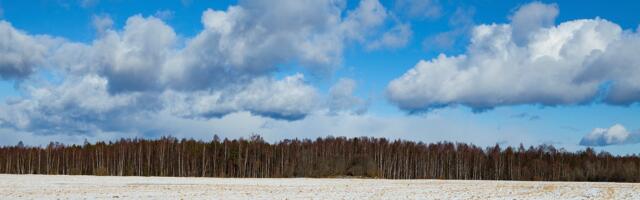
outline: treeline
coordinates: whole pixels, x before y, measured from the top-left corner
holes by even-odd
[[[58,143],[52,143],[45,147],[29,147],[21,144],[0,148],[0,173],[19,174],[109,175],[116,176],[180,176],[203,177],[330,177],[351,176],[396,179],[471,179],[496,180],[576,181],[597,181],[640,182],[640,157],[635,155],[625,156],[614,156],[605,152],[596,153],[591,147],[583,151],[570,152],[547,145],[526,148],[521,145],[517,148],[496,146],[487,148],[461,143],[442,142],[429,144],[402,140],[389,141],[383,138],[360,137],[356,138],[334,137],[319,138],[315,140],[285,140],[272,144],[266,142],[259,136],[255,135],[247,139],[220,140],[216,135],[210,142],[165,137],[157,140],[137,139],[124,139],[114,142],[90,144],[68,146]]]

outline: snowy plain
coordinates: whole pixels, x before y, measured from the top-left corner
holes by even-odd
[[[0,199],[640,199],[640,184],[634,183],[557,182],[490,181],[442,180],[406,180],[360,179],[273,178],[258,179],[250,178],[189,178],[167,177],[131,177],[40,175],[14,175],[0,174]]]

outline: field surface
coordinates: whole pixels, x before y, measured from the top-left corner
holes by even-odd
[[[530,182],[508,181],[472,181],[450,180],[390,180],[368,179],[324,179],[302,178],[274,179],[204,178],[140,177],[59,176],[43,175],[10,175],[0,174],[0,198],[5,199],[193,199],[640,199],[640,184],[621,183],[565,182]]]

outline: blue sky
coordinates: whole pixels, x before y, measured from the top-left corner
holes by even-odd
[[[131,137],[157,137],[163,135],[209,139],[213,133],[228,137],[244,137],[256,132],[271,140],[295,137],[314,137],[330,135],[391,137],[432,142],[444,140],[476,143],[485,146],[497,143],[535,145],[546,143],[572,150],[579,150],[589,146],[619,154],[638,153],[640,138],[640,60],[629,53],[639,48],[640,3],[629,1],[502,1],[480,0],[468,1],[408,0],[322,1],[214,1],[186,0],[180,1],[60,0],[0,1],[0,54],[0,97],[0,144],[14,144],[21,140],[28,144],[39,145],[54,140],[70,143]]]

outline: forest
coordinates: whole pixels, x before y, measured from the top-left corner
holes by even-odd
[[[0,173],[13,174],[103,175],[116,176],[166,176],[189,177],[349,177],[394,179],[454,179],[499,180],[562,181],[595,181],[640,182],[640,156],[634,155],[617,156],[606,152],[595,152],[591,147],[574,153],[548,145],[532,146],[525,148],[522,144],[517,147],[495,145],[491,147],[484,148],[470,144],[449,142],[427,143],[402,140],[388,140],[384,138],[359,137],[351,138],[330,136],[316,139],[288,139],[269,144],[260,135],[254,135],[247,139],[220,139],[216,134],[211,141],[165,137],[158,139],[121,139],[116,141],[88,143],[81,145],[68,145],[52,142],[45,147],[32,147],[21,144],[0,147]]]

